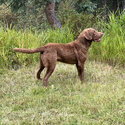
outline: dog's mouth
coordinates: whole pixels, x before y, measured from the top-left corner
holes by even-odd
[[[100,42],[101,39],[99,38],[100,39],[95,39],[94,42]]]
[[[96,42],[100,42],[101,38],[103,35],[103,33],[100,33],[100,37],[99,35],[97,39],[96,37],[94,40]]]

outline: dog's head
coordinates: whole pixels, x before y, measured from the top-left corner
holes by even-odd
[[[94,29],[92,28],[88,28],[84,30],[83,31],[79,36],[79,37],[83,37],[88,40],[91,41],[100,42],[101,38],[103,35],[103,33],[102,32],[98,32]]]

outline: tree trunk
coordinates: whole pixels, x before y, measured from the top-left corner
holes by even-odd
[[[57,18],[55,14],[55,2],[47,2],[46,5],[45,10],[46,16],[48,20],[48,21],[50,24],[52,28],[57,28],[61,29],[61,24],[59,20]]]

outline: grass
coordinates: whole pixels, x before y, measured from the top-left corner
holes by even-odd
[[[95,59],[99,61],[106,62],[107,62],[113,65],[120,65],[124,66],[125,64],[125,54],[124,56],[125,50],[125,19],[125,11],[121,13],[117,16],[116,17],[114,13],[111,13],[108,17],[109,21],[107,22],[106,22],[102,19],[98,22],[100,28],[101,26],[102,31],[104,34],[103,39],[102,37],[101,42],[99,46],[98,43],[92,45],[90,53],[90,58],[95,60]],[[94,57],[96,56],[97,58]]]
[[[34,48],[45,44],[51,42],[61,43],[65,43],[73,41],[74,36],[70,29],[65,27],[61,30],[53,30],[49,29],[41,32],[28,30],[22,31],[23,30],[17,31],[13,28],[13,29],[6,28],[2,26],[0,28],[0,124],[18,125],[36,125],[48,125],[46,124],[53,125],[118,125],[125,125],[125,72],[124,67],[118,68],[120,64],[120,66],[124,66],[125,58],[125,40],[125,26],[124,28],[125,18],[124,13],[117,17],[113,14],[109,16],[109,20],[107,24],[103,20],[99,22],[101,29],[104,33],[101,43],[93,43],[90,49],[88,54],[89,58],[88,59],[101,61],[99,62],[91,61],[87,61],[85,67],[85,80],[84,84],[81,84],[77,76],[76,68],[74,66],[62,64],[58,63],[55,71],[49,80],[49,84],[47,88],[43,88],[41,81],[36,80],[35,76],[38,68],[36,65],[36,61],[38,61],[38,54],[33,54],[29,55],[16,53],[13,53],[12,49],[16,47],[23,48]],[[112,66],[104,63],[107,62],[113,64]],[[28,64],[35,64],[35,66],[31,65]],[[6,71],[3,70],[6,68]]]
[[[21,68],[18,70],[9,70],[5,73],[0,76],[0,122],[1,124],[18,125],[16,124],[23,125],[38,125],[36,124],[43,125],[77,125],[124,125],[125,123],[125,119],[124,121],[125,115],[125,70],[117,68],[118,67],[113,67],[107,64],[103,64],[95,61],[91,62],[87,61],[85,67],[85,80],[84,84],[81,84],[78,78],[75,66],[58,63],[54,73],[49,79],[49,83],[47,88],[43,88],[41,81],[36,80],[35,76],[38,68],[38,66],[32,66]],[[41,76],[43,77],[44,72]]]
[[[70,29],[65,27],[61,30],[57,29],[58,30],[53,30],[51,29],[45,30],[40,33],[37,30],[33,31],[29,30],[31,29],[25,29],[25,31],[19,30],[21,31],[16,31],[13,27],[13,29],[6,28],[8,27],[2,27],[1,25],[0,32],[0,68],[3,70],[6,66],[7,70],[9,68],[14,68],[14,69],[18,68],[17,66],[23,65],[27,65],[33,63],[35,63],[38,58],[38,55],[36,54],[32,55],[28,55],[24,54],[20,55],[19,53],[13,53],[13,48],[35,48],[43,45],[47,43],[53,42],[58,43],[64,43],[73,41],[73,35],[70,31]]]
[[[33,31],[29,29],[25,29],[25,31],[21,30],[18,31],[14,29],[10,29],[6,27],[1,26],[0,29],[0,72],[1,74],[6,67],[7,69],[12,68],[16,69],[20,67],[22,65],[26,65],[33,64],[37,61],[38,57],[38,54],[29,55],[25,54],[13,53],[13,48],[35,48],[51,42],[58,43],[67,43],[73,41],[76,36],[72,34],[71,29],[70,29],[65,26],[60,30],[54,30],[50,29],[44,30],[41,33],[36,30]],[[115,14],[113,14],[109,15],[109,20],[107,23],[103,20],[101,20],[98,24],[100,28],[99,31],[103,31],[104,32],[104,36],[102,38],[100,43],[93,43],[89,51],[89,59],[94,60],[98,60],[98,61],[110,63],[110,64],[115,65],[125,66],[125,54],[124,56],[125,50],[125,25],[124,27],[125,21],[125,16],[124,12],[120,14],[118,15],[120,16],[115,16]]]

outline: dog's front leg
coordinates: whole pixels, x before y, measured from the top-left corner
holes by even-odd
[[[77,63],[76,66],[78,73],[78,75],[81,81],[85,80],[84,79],[84,63]]]

